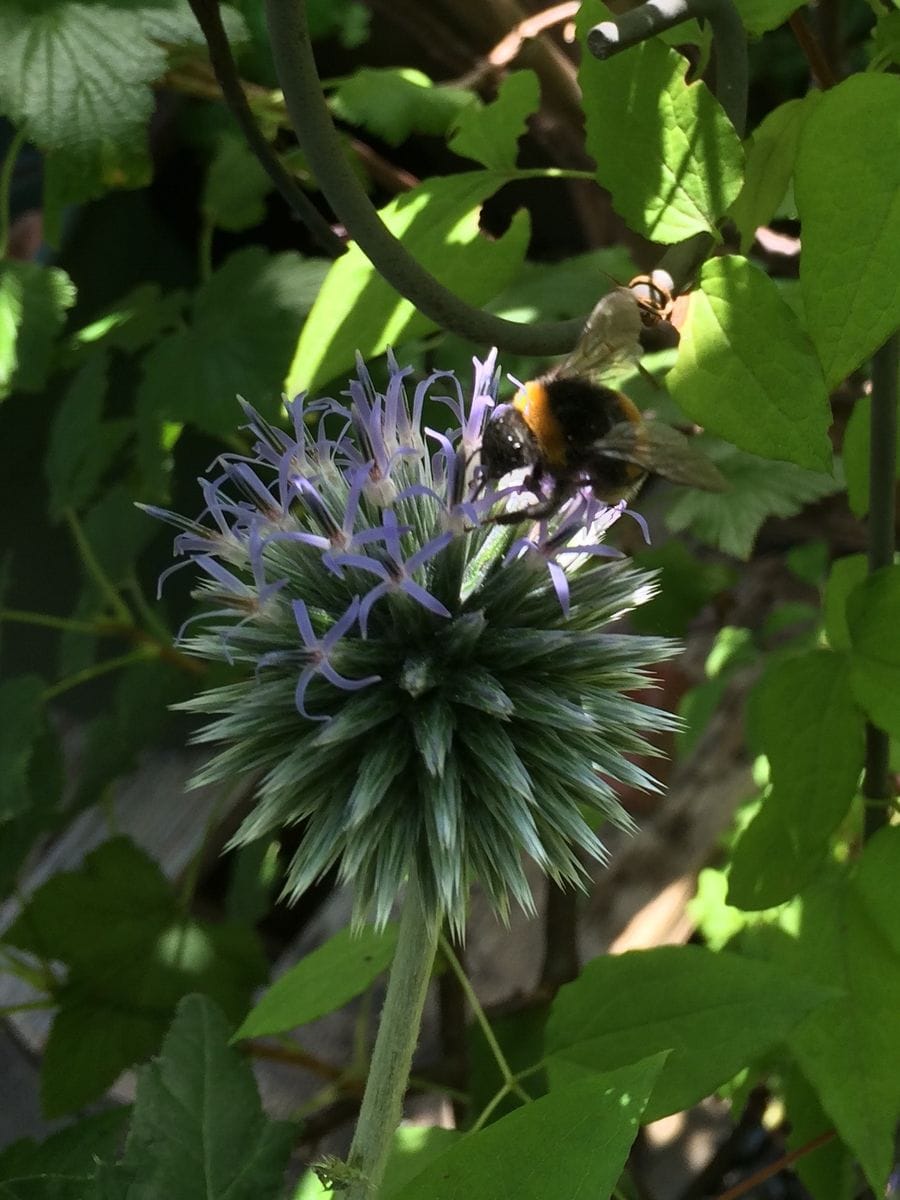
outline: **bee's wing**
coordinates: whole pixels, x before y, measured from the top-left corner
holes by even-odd
[[[640,337],[642,326],[640,307],[631,289],[619,287],[603,296],[589,317],[577,346],[555,373],[578,375],[597,376],[620,364],[636,360],[641,354]]]
[[[601,439],[594,444],[593,451],[599,458],[611,458],[629,462],[678,484],[715,492],[727,491],[728,483],[713,462],[695,447],[690,439],[672,427],[660,422],[649,421],[640,423],[619,422]]]

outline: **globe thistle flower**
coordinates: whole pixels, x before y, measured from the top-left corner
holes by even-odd
[[[502,916],[514,899],[528,911],[534,906],[522,863],[523,850],[558,884],[583,884],[581,853],[602,860],[606,852],[593,827],[605,820],[625,829],[632,825],[615,798],[614,782],[653,789],[653,780],[628,757],[650,751],[645,735],[672,726],[672,718],[624,695],[647,684],[646,666],[673,653],[672,642],[606,631],[606,625],[652,594],[652,581],[602,542],[603,533],[624,511],[602,505],[585,489],[551,518],[525,531],[489,520],[498,507],[533,502],[524,482],[487,485],[475,463],[485,420],[496,400],[499,373],[493,355],[474,363],[474,385],[468,401],[453,373],[437,372],[412,387],[411,371],[389,358],[387,387],[379,393],[363,363],[341,399],[290,403],[291,434],[273,425],[244,404],[253,452],[220,457],[210,478],[201,481],[206,508],[197,522],[150,509],[179,527],[175,552],[201,574],[195,594],[207,608],[182,631],[180,642],[189,653],[245,667],[246,678],[202,693],[183,707],[215,717],[196,739],[223,747],[194,781],[197,786],[248,772],[259,774],[256,803],[233,840],[239,845],[303,822],[303,840],[287,870],[286,892],[294,899],[334,865],[355,890],[357,918],[384,923],[408,873],[414,869],[429,916],[444,914],[461,930],[470,883],[479,881]],[[421,428],[425,404],[449,414],[452,430]]]

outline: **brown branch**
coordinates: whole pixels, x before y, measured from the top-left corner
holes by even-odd
[[[833,1140],[836,1135],[834,1129],[829,1129],[793,1151],[787,1153],[720,1195],[716,1200],[737,1200],[750,1192],[760,1184],[788,1167],[794,1162]]]
[[[810,27],[804,10],[799,9],[789,16],[788,24],[809,65],[813,78],[820,88],[826,90],[836,85],[838,80],[816,36]]]

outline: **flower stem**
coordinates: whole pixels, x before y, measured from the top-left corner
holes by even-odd
[[[900,333],[894,333],[875,354],[872,365],[872,404],[870,446],[870,483],[868,564],[870,573],[893,564],[895,551],[897,423],[898,389],[898,360],[900,356]],[[888,733],[870,723],[867,727],[866,760],[862,791],[868,799],[880,801],[880,805],[866,805],[866,835],[871,836],[887,819],[889,799],[892,795],[889,761],[890,741]]]
[[[11,225],[11,214],[10,210],[12,179],[13,172],[18,155],[26,141],[24,125],[16,132],[11,140],[4,159],[0,167],[0,259],[5,258],[8,247],[9,233]]]
[[[415,873],[411,871],[402,911],[397,945],[357,1126],[348,1158],[355,1177],[346,1192],[346,1200],[375,1200],[383,1176],[394,1133],[399,1123],[413,1054],[419,1036],[420,1022],[440,930],[441,918],[427,919]]]

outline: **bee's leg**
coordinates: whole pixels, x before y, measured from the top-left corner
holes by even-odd
[[[566,494],[556,488],[549,497],[531,506],[501,513],[491,517],[490,522],[503,525],[517,524],[527,521],[536,521],[552,515],[559,507]]]

